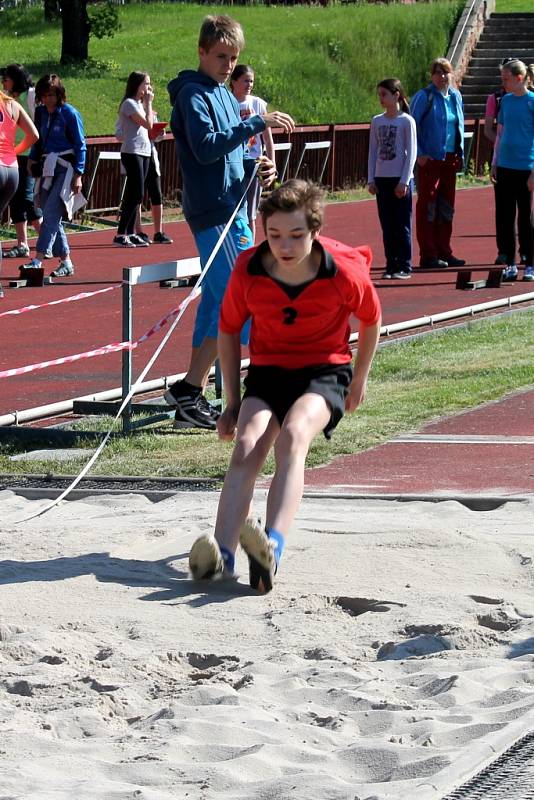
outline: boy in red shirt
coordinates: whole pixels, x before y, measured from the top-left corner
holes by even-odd
[[[262,592],[270,591],[288,533],[302,497],[305,460],[311,441],[321,430],[328,439],[346,410],[352,413],[364,399],[368,375],[380,335],[381,314],[379,301],[369,276],[371,253],[368,247],[352,248],[319,235],[324,213],[323,190],[308,182],[292,179],[273,192],[260,208],[267,240],[239,255],[224,296],[219,323],[218,351],[228,403],[217,423],[219,438],[232,441],[237,428],[236,443],[220,497],[214,537],[202,536],[194,542],[188,559],[193,579],[234,576],[235,551],[239,542],[249,558],[250,586]],[[265,531],[248,517],[256,479],[272,446],[277,464],[268,495]],[[245,321],[251,317],[250,362],[243,399],[240,390],[240,332]],[[351,313],[359,319],[360,327],[356,362],[353,374],[349,344]]]

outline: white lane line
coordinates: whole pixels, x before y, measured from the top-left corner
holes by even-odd
[[[534,436],[479,435],[461,434],[425,434],[406,434],[396,437],[389,441],[397,443],[412,443],[416,444],[425,443],[475,444],[512,445],[534,445]]]

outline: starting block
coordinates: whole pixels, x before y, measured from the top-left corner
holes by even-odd
[[[45,285],[49,285],[53,283],[52,278],[44,275],[44,268],[28,268],[20,267],[20,279],[9,281],[9,288],[20,288],[41,287]]]
[[[502,268],[496,269],[489,269],[488,274],[486,279],[476,280],[472,280],[472,270],[461,270],[457,272],[456,289],[467,290],[472,290],[486,288],[498,288],[501,286],[502,278]]]
[[[21,266],[20,271],[20,279],[8,282],[11,289],[20,289],[33,288],[39,286],[49,286],[53,281],[50,275],[44,275],[44,268],[37,269],[33,268],[29,269],[25,269]]]
[[[161,280],[159,283],[160,288],[182,288],[192,286],[194,285],[196,279],[194,278],[181,278],[177,279]]]
[[[23,266],[19,267],[20,274],[20,279],[9,283],[13,288],[32,287],[40,287],[44,285],[44,268],[27,268]]]

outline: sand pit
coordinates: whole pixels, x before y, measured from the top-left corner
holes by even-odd
[[[534,729],[534,541],[532,533],[534,502],[508,503],[495,511],[474,512],[453,501],[439,503],[306,499],[301,507],[273,594],[261,598],[247,587],[245,558],[239,555],[240,583],[193,584],[187,577],[187,552],[196,535],[213,530],[217,493],[181,493],[156,505],[137,495],[101,497],[67,503],[21,526],[15,522],[46,503],[25,500],[8,491],[0,493],[0,799],[19,800],[172,800],[327,800],[440,798],[524,733]],[[264,494],[257,494],[257,508],[262,512]]]

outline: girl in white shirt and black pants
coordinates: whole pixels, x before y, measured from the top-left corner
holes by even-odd
[[[411,277],[412,239],[412,180],[417,151],[415,122],[408,114],[409,107],[401,82],[395,78],[386,78],[377,85],[378,96],[385,113],[373,117],[371,122],[368,167],[368,191],[377,197],[378,212],[383,234],[386,268],[383,278],[394,279],[407,279]]]
[[[149,133],[153,126],[153,118],[152,101],[154,96],[150,83],[150,77],[145,73],[136,71],[129,74],[124,97],[120,105],[118,125],[122,135],[121,158],[127,177],[127,181],[121,209],[117,234],[114,239],[114,245],[126,247],[147,246],[147,242],[135,234],[135,229],[138,209],[143,199],[146,176],[149,168],[152,149]]]

